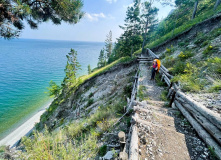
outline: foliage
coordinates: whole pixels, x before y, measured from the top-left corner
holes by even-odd
[[[62,88],[55,83],[55,82],[51,80],[49,83],[49,87],[46,88],[49,90],[49,96],[53,96],[58,97],[61,92],[61,90]]]
[[[10,38],[17,37],[21,34],[20,33],[24,28],[24,21],[26,21],[32,29],[37,29],[39,23],[46,22],[50,19],[54,24],[59,25],[63,20],[63,22],[67,22],[71,24],[75,24],[82,18],[84,14],[81,10],[83,6],[83,4],[82,0],[57,0],[51,1],[47,0],[43,1],[29,0],[19,0],[13,1],[5,0],[1,0],[0,3],[1,16],[0,21],[0,37],[3,37],[8,39]]]
[[[102,157],[106,154],[107,150],[107,145],[104,145],[100,147],[98,152],[101,157],[102,155]]]
[[[92,92],[89,94],[89,98],[93,97],[94,94]]]
[[[156,29],[157,30],[152,32],[152,36],[149,38],[149,42],[146,46],[146,48],[153,48],[162,43],[176,36],[189,29],[193,26],[213,16],[220,12],[221,8],[221,6],[218,7],[216,11],[215,12],[213,8],[214,4],[214,1],[210,0],[206,1],[202,1],[199,6],[200,6],[199,11],[195,19],[190,20],[191,15],[190,12],[183,12],[183,14],[178,14],[176,13],[186,9],[185,7],[183,8],[179,8],[176,10],[169,16],[163,21],[158,25],[160,26]],[[179,15],[179,19],[174,18],[174,15]],[[176,25],[173,23],[175,19],[176,19]],[[217,34],[220,34],[218,31]],[[163,25],[161,24],[166,23]]]
[[[98,60],[98,65],[97,63],[98,68],[104,67],[106,64],[106,58],[104,49],[103,48],[100,52],[100,54]]]
[[[103,120],[99,121],[97,121],[97,126],[103,131],[107,131],[109,129],[110,125],[111,124],[107,121],[109,120],[105,120],[103,117]]]
[[[89,63],[88,68],[88,74],[91,74],[91,67]]]
[[[203,52],[203,54],[205,57],[210,55],[217,50],[217,48],[212,46],[213,45],[211,45],[207,46],[207,47]]]
[[[221,80],[217,80],[217,82],[216,80],[210,88],[209,87],[209,92],[217,92],[221,90]]]
[[[98,107],[95,113],[82,120],[74,121],[70,123],[56,131],[50,133],[46,126],[44,133],[34,132],[34,136],[29,138],[28,137],[24,137],[21,142],[25,150],[19,154],[19,158],[22,159],[77,159],[85,159],[89,158],[94,159],[98,152],[100,155],[106,153],[106,147],[104,146],[100,148],[98,146],[97,138],[104,132],[110,129],[113,124],[116,120],[116,117],[118,117],[119,109],[120,108],[124,108],[125,103],[120,96],[119,100],[114,101],[114,103],[110,105]],[[115,110],[118,109],[118,111]],[[99,126],[100,130],[98,128]]]
[[[109,34],[107,34],[105,42],[105,46],[106,58],[109,59],[112,53],[112,45],[113,47],[112,38],[112,31],[110,31]]]
[[[175,64],[177,59],[176,59],[172,56],[166,56],[162,61],[163,65],[167,68],[171,67],[171,65]]]
[[[193,53],[190,51],[186,51],[184,52],[180,52],[180,55],[179,53],[178,58],[182,61],[183,61],[193,56]]]
[[[140,85],[138,90],[138,94],[137,97],[139,97],[139,100],[142,101],[144,100],[146,96],[145,95],[146,87],[141,85]]]
[[[72,50],[67,54],[69,55],[66,55],[67,59],[67,62],[65,70],[65,77],[63,81],[63,86],[69,87],[77,82],[76,78],[77,78],[76,76],[77,72],[80,68],[80,65],[78,61],[77,60],[77,53],[74,49],[70,49]]]
[[[179,74],[185,73],[184,72],[184,68],[185,70],[186,63],[181,61],[176,61],[176,62],[173,67],[172,70],[171,70],[174,75]]]
[[[184,68],[183,72],[173,77],[174,78],[170,81],[175,82],[179,81],[181,82],[181,86],[184,91],[198,92],[203,89],[204,85],[205,85],[205,81],[200,80],[199,78],[199,74],[198,70],[196,66],[190,63],[186,63],[185,67]]]
[[[207,63],[208,69],[209,71],[213,73],[221,74],[221,58],[217,57],[213,57],[215,58],[210,58],[208,59],[206,65]]]
[[[215,149],[213,147],[209,146],[208,149],[210,153],[211,159],[216,160],[218,160],[218,158],[215,152]]]
[[[167,101],[167,98],[168,90],[164,90],[164,92],[163,90],[160,96],[161,100],[163,101]]]
[[[148,37],[147,36],[148,32],[156,26],[158,21],[156,17],[159,10],[160,9],[156,9],[158,8],[152,6],[153,1],[147,2],[147,1],[143,3],[142,2],[143,7],[142,9],[142,13],[140,17],[141,17],[141,25],[143,26],[142,28],[143,32],[144,30],[143,37],[142,52],[144,53],[145,51],[144,46],[146,45],[146,41]]]
[[[166,83],[161,81],[160,76],[160,74],[156,74],[155,79],[156,82],[158,86],[166,87],[168,85]]]
[[[87,107],[93,104],[94,103],[94,99],[89,98],[91,99],[88,100]]]
[[[130,83],[123,88],[123,92],[127,97],[131,97],[131,95],[133,87],[133,83]]]

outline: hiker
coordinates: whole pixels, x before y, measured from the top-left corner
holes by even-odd
[[[153,65],[151,79],[149,80],[154,80],[156,73],[158,70],[158,66],[156,58],[155,60],[154,60],[152,65]]]

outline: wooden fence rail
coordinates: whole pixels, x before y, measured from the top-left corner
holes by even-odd
[[[221,159],[221,116],[218,114],[213,112],[204,106],[198,103],[192,99],[180,90],[179,86],[175,83],[171,83],[171,78],[173,78],[173,76],[169,74],[167,69],[161,64],[161,68],[159,72],[162,76],[161,80],[164,80],[169,87],[169,92],[167,97],[171,99],[171,100],[170,104],[174,104],[182,113],[187,119],[194,128],[198,134],[207,144],[209,146],[213,148],[218,158]],[[147,49],[147,53],[154,59],[155,58],[160,58],[149,49]]]

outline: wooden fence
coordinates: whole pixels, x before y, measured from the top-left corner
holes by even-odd
[[[173,76],[169,74],[167,69],[161,64],[161,67],[159,72],[162,76],[161,81],[165,81],[169,88],[169,91],[167,97],[171,99],[170,104],[171,105],[173,105],[178,108],[187,119],[194,128],[198,134],[205,142],[209,146],[213,149],[219,159],[221,159],[221,116],[218,114],[213,112],[204,106],[198,103],[181,91],[179,85],[175,83],[171,83],[171,78],[172,80]],[[154,59],[155,58],[160,58],[149,49],[147,49],[148,54]]]

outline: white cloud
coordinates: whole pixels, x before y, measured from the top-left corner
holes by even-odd
[[[118,1],[116,0],[106,0],[107,2],[111,4],[111,3],[116,2]]]
[[[85,13],[85,18],[89,20],[90,21],[98,21],[100,17],[101,18],[106,18],[105,14],[103,13],[98,13],[100,14],[95,13],[91,14],[89,13]]]

